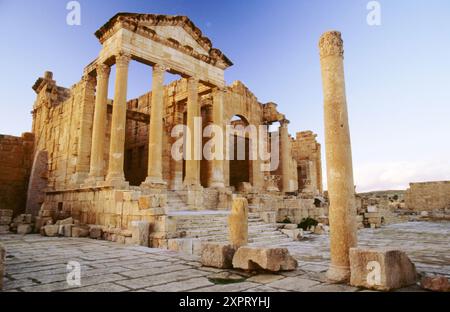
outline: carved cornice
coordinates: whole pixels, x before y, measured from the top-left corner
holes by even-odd
[[[134,32],[142,36],[170,47],[202,61],[224,69],[234,64],[218,49],[213,48],[210,39],[202,35],[201,31],[187,16],[177,16],[148,14],[118,13],[99,29],[95,34],[102,44],[115,33],[120,29],[124,28]],[[208,56],[197,52],[192,47],[180,44],[176,39],[159,36],[154,30],[139,24],[144,21],[147,25],[158,26],[177,26],[181,27],[193,37],[200,46],[208,52]]]
[[[331,32],[327,32],[322,35],[319,41],[320,57],[323,58],[329,56],[338,56],[343,57],[344,53],[343,42],[341,35],[341,33],[337,31],[329,31]]]

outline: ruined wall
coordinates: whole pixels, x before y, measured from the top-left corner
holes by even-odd
[[[26,204],[26,198],[28,182],[31,168],[34,136],[30,133],[25,133],[20,137],[4,135],[0,135],[0,210],[5,209],[12,210],[15,216],[25,212]]]
[[[38,79],[33,88],[38,95],[33,110],[33,133],[35,134],[36,150],[42,150],[48,152],[48,186],[53,189],[63,189],[81,184],[89,171],[89,167],[92,131],[93,110],[95,97],[95,79],[89,78],[83,79],[69,89],[57,86],[51,73],[47,72],[44,76]]]
[[[298,183],[300,191],[305,190],[309,192],[321,194],[323,193],[322,173],[321,152],[321,146],[316,139],[317,135],[310,131],[305,131],[296,133],[296,138],[292,142],[292,154],[297,163],[298,173]]]
[[[406,208],[411,210],[420,211],[426,211],[442,209],[450,209],[450,181],[443,181],[439,182],[432,182],[414,183],[410,183],[410,187],[405,193],[405,200]]]

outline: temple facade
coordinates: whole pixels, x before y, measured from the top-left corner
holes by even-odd
[[[318,216],[326,214],[323,208],[314,206],[314,198],[322,195],[321,147],[312,131],[298,132],[295,138],[290,136],[288,129],[289,121],[274,102],[260,103],[255,95],[240,81],[225,85],[224,71],[233,64],[220,50],[216,48],[187,17],[145,14],[118,13],[95,33],[102,46],[99,56],[85,68],[81,80],[68,89],[58,85],[51,72],[47,72],[32,86],[37,95],[33,108],[34,160],[30,171],[26,211],[36,216],[38,222],[44,222],[49,216],[71,216],[84,224],[96,224],[113,228],[128,229],[132,221],[146,220],[152,224],[151,245],[156,247],[167,246],[170,239],[180,237],[176,219],[185,212],[196,213],[230,210],[233,194],[239,194],[249,200],[250,210],[266,222],[271,223],[289,218],[295,223],[307,216]],[[128,70],[130,62],[139,62],[147,65],[152,79],[151,91],[135,99],[127,100]],[[205,136],[205,130],[210,124],[223,131],[221,143],[214,146],[213,151],[224,156],[207,159],[202,155],[212,137],[218,138],[217,132]],[[164,81],[166,73],[179,75],[179,79],[165,85]],[[260,157],[261,152],[268,154],[273,146],[279,146],[279,151],[269,157]],[[174,157],[174,145],[181,151],[182,159]],[[111,70],[115,70],[115,81],[109,85]],[[238,141],[246,148],[239,157]],[[107,98],[111,87],[115,96],[111,99]],[[184,133],[177,130],[179,125],[184,126]],[[279,130],[272,131],[274,124]]]

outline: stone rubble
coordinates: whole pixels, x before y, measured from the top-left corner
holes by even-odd
[[[425,276],[421,278],[420,285],[423,289],[432,291],[437,292],[450,292],[450,283],[448,278],[444,276]]]
[[[204,266],[219,268],[224,269],[233,268],[233,257],[236,251],[236,250],[233,246],[229,244],[213,243],[203,243],[202,245],[201,260],[201,264]]]

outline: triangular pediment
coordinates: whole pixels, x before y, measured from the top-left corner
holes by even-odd
[[[161,42],[188,53],[193,53],[199,58],[212,61],[214,63],[221,63],[225,68],[231,66],[232,62],[219,50],[213,47],[211,41],[203,35],[201,31],[188,17],[184,16],[161,15],[151,14],[118,13],[99,29],[95,34],[100,41],[102,43],[117,30],[121,28],[126,28],[140,34],[148,35],[151,38],[157,39]]]
[[[146,25],[146,22],[141,24],[155,31],[157,35],[169,40],[176,40],[180,45],[187,47],[191,47],[195,51],[200,54],[209,55],[209,50],[203,46],[194,38],[181,26],[162,26]]]

